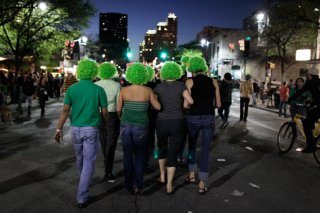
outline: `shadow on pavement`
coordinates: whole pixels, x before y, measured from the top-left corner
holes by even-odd
[[[8,192],[17,188],[25,186],[31,184],[43,181],[48,179],[53,178],[68,169],[72,166],[71,164],[75,162],[75,158],[71,156],[71,158],[64,159],[63,161],[56,163],[51,164],[45,167],[36,169],[27,173],[21,175],[2,182],[0,182],[0,194],[4,194]]]
[[[39,128],[49,128],[52,122],[51,123],[50,119],[46,118],[40,118],[35,121],[35,125]]]

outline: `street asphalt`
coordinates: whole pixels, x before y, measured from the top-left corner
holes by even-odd
[[[236,91],[231,109],[229,124],[225,129],[220,129],[221,121],[217,116],[215,137],[211,145],[209,171],[209,191],[204,195],[199,195],[197,185],[185,185],[184,180],[187,174],[187,165],[183,162],[177,169],[174,184],[176,190],[174,195],[166,195],[165,187],[155,184],[159,173],[156,159],[152,159],[150,168],[145,171],[144,182],[144,188],[141,195],[133,196],[127,194],[124,186],[122,145],[120,139],[117,147],[114,166],[115,183],[108,183],[103,181],[103,164],[101,150],[99,150],[96,166],[96,170],[90,190],[94,200],[89,206],[81,210],[76,207],[75,197],[78,181],[78,176],[75,164],[74,152],[70,137],[68,121],[64,129],[64,142],[60,144],[55,143],[53,137],[56,127],[58,117],[62,106],[62,102],[52,101],[47,105],[46,116],[40,119],[40,109],[33,107],[33,114],[29,117],[25,114],[17,117],[11,126],[0,129],[0,213],[65,213],[77,212],[100,213],[140,213],[144,212],[167,213],[252,213],[281,213],[320,212],[320,167],[311,154],[304,154],[296,151],[296,147],[304,144],[298,143],[288,154],[279,154],[276,145],[276,139],[279,128],[286,118],[279,117],[274,111],[265,111],[260,108],[249,108],[249,115],[247,123],[239,122],[239,96]]]

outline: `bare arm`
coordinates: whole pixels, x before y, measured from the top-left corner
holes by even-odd
[[[60,116],[58,123],[56,132],[55,133],[55,137],[54,135],[56,142],[60,143],[60,140],[63,141],[63,132],[62,130],[64,125],[66,121],[69,116],[70,111],[71,107],[72,106],[66,105],[64,105],[62,110]]]
[[[150,100],[150,102],[154,109],[159,110],[161,109],[161,105],[157,99],[153,91],[149,88]]]
[[[221,103],[220,94],[219,87],[217,82],[214,78],[213,81],[213,82],[215,89],[215,93],[216,103],[216,107],[219,108],[221,107]]]
[[[192,79],[188,79],[185,84],[186,84],[186,86],[190,94],[191,94],[191,89],[193,85],[193,80]]]
[[[123,88],[120,92],[119,96],[118,96],[117,111],[118,116],[121,117],[122,110],[123,106],[123,93],[124,89]]]
[[[194,102],[188,90],[184,90],[183,94],[184,102],[183,106],[186,108],[190,108],[188,107],[194,103]]]

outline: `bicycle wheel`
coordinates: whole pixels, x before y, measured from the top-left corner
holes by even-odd
[[[320,136],[318,136],[316,140],[316,150],[313,152],[314,156],[314,157],[319,164],[320,164]]]
[[[289,151],[291,149],[296,138],[296,127],[294,122],[285,122],[281,127],[278,134],[277,141],[278,148],[280,152],[285,153]],[[319,156],[320,158],[320,155]]]

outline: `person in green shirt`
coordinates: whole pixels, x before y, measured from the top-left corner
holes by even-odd
[[[124,168],[125,180],[127,191],[131,194],[139,194],[143,186],[143,176],[145,161],[148,124],[148,112],[149,102],[156,110],[160,110],[161,107],[154,93],[149,87],[143,86],[148,80],[148,76],[146,68],[142,63],[135,63],[128,66],[126,72],[126,78],[131,85],[123,88],[120,93],[117,107],[117,111],[121,119],[120,129],[121,135],[121,141],[123,145]]]
[[[100,64],[100,69],[99,73],[100,81],[95,82],[95,84],[103,88],[107,94],[109,119],[107,129],[104,128],[104,122],[101,123],[99,131],[100,131],[100,142],[103,155],[104,159],[105,173],[104,179],[109,182],[114,182],[115,178],[113,174],[113,165],[115,152],[118,138],[120,130],[120,120],[117,114],[117,101],[119,96],[121,85],[113,80],[112,79],[117,72],[116,67],[112,63],[107,62]]]
[[[77,83],[69,87],[65,95],[64,104],[58,123],[55,135],[55,141],[60,142],[63,138],[63,127],[71,111],[70,119],[71,123],[71,136],[75,150],[77,167],[80,177],[77,195],[78,208],[84,208],[90,203],[89,194],[89,186],[93,176],[99,140],[99,126],[101,122],[100,109],[106,126],[108,122],[108,109],[107,111],[108,104],[107,97],[104,89],[92,83],[92,81],[97,75],[99,70],[98,66],[95,62],[88,59],[84,59],[79,62],[77,69],[77,78],[81,80]]]

